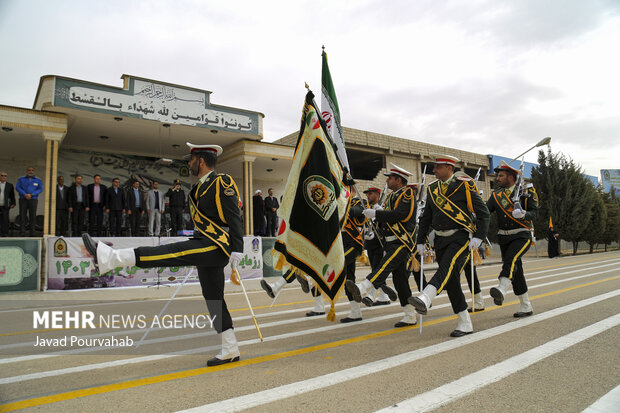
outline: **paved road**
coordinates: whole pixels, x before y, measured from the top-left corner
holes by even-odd
[[[47,329],[33,326],[33,309],[88,310],[99,316],[110,317],[115,314],[146,315],[147,323],[157,315],[175,289],[45,293],[3,296],[0,309],[0,412],[21,409],[70,412],[85,411],[233,411],[246,410],[260,412],[284,411],[367,412],[380,410],[458,412],[502,411],[555,412],[580,412],[589,407],[612,411],[601,402],[618,399],[620,371],[620,252],[549,259],[527,258],[525,266],[535,316],[518,320],[511,317],[518,307],[518,299],[510,292],[504,305],[496,308],[488,294],[489,288],[496,285],[499,264],[485,265],[479,271],[487,310],[473,315],[475,334],[454,340],[448,336],[457,324],[445,293],[439,296],[424,321],[422,335],[418,326],[401,329],[392,328],[402,315],[398,304],[363,309],[363,322],[343,324],[303,316],[313,303],[294,283],[283,290],[274,306],[255,280],[246,283],[265,341],[259,342],[243,294],[231,287],[226,299],[232,311],[243,360],[215,368],[204,368],[206,360],[218,352],[219,342],[209,329],[152,329],[138,350],[123,348],[56,347],[35,351],[33,344],[36,339],[78,336],[84,338],[128,337],[138,343],[146,328],[106,328],[98,323],[95,329]],[[195,286],[185,286],[165,314],[204,315],[204,305]],[[336,304],[337,318],[345,317],[349,306],[344,297]]]

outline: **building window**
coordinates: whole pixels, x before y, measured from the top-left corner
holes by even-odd
[[[386,165],[385,156],[380,154],[351,149],[346,149],[348,159],[351,170],[351,173],[354,179],[369,180],[374,180],[378,174]]]

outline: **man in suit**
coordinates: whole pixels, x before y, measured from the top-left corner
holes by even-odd
[[[154,181],[152,185],[153,189],[148,192],[146,201],[148,217],[149,217],[149,228],[148,226],[149,236],[159,236],[161,229],[161,216],[164,211],[164,196],[158,189],[158,182]]]
[[[268,188],[268,194],[269,196],[265,198],[264,202],[265,210],[265,214],[267,218],[267,224],[266,235],[270,237],[276,236],[277,216],[277,211],[279,207],[278,201],[273,195],[273,188]]]
[[[128,192],[126,198],[127,204],[126,206],[127,212],[130,218],[130,227],[132,236],[138,236],[141,217],[144,215],[145,207],[145,198],[140,189],[140,184],[137,180],[133,182],[132,188]]]
[[[69,187],[64,185],[64,176],[57,176],[56,199],[56,236],[66,236],[68,228],[68,199]]]
[[[88,201],[88,197],[86,188],[82,186],[82,176],[76,174],[74,184],[69,188],[68,199],[68,210],[71,214],[72,230],[72,236],[80,236],[84,231],[85,213],[90,210]]]
[[[112,182],[112,187],[107,189],[105,204],[107,209],[105,211],[109,213],[109,229],[112,236],[119,237],[121,236],[121,232],[122,216],[125,212],[125,195],[123,189],[119,187],[120,182],[119,178],[114,178]]]
[[[38,200],[38,196],[43,190],[43,185],[41,180],[35,176],[35,172],[34,167],[30,166],[27,169],[26,175],[19,178],[15,188],[19,194],[20,199],[21,235],[25,236],[26,221],[26,215],[29,215],[29,233],[30,237],[33,237],[36,223],[36,215]]]
[[[94,182],[87,187],[88,196],[88,200],[90,208],[89,225],[89,232],[91,235],[100,236],[103,222],[103,214],[105,206],[105,195],[107,188],[105,185],[101,184],[101,176],[97,174],[93,177]]]
[[[233,269],[237,269],[243,256],[243,226],[238,202],[239,196],[238,189],[233,179],[228,174],[219,174],[214,170],[218,155],[222,154],[222,148],[216,145],[193,145],[188,143],[191,149],[189,169],[199,180],[190,191],[189,200],[192,217],[195,226],[194,237],[184,241],[151,247],[114,249],[102,242],[95,243],[87,233],[83,235],[84,245],[93,257],[101,275],[117,267],[136,266],[142,268],[196,266],[201,287],[214,328],[221,337],[222,343],[221,352],[207,362],[207,366],[215,366],[238,361],[240,355],[231,317],[224,298],[224,268],[229,262]]]
[[[4,171],[0,171],[0,237],[4,237],[8,236],[9,220],[9,213],[10,209],[15,207],[16,204],[14,187],[11,183],[7,182],[7,178],[8,174]]]

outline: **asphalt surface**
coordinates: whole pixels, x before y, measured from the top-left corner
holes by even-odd
[[[73,412],[162,411],[279,411],[368,412],[386,409],[402,411],[473,412],[488,411],[581,412],[620,385],[620,252],[613,252],[552,259],[528,257],[524,264],[534,316],[523,319],[512,318],[520,305],[511,290],[503,306],[495,306],[487,293],[496,284],[500,266],[496,258],[488,260],[478,270],[487,309],[472,316],[475,333],[458,339],[448,337],[457,324],[445,293],[437,297],[424,320],[422,335],[418,326],[397,329],[392,326],[404,315],[398,304],[363,309],[363,322],[346,324],[327,322],[324,317],[304,317],[313,304],[311,296],[303,294],[296,282],[285,287],[273,305],[255,279],[244,282],[265,341],[260,343],[243,293],[238,286],[227,284],[226,300],[231,311],[241,352],[241,361],[214,368],[205,368],[205,362],[219,351],[220,341],[209,328],[153,328],[137,350],[134,345],[143,337],[147,328],[112,328],[96,323],[96,328],[55,328],[33,325],[33,310],[92,311],[96,316],[111,317],[116,314],[144,316],[148,326],[177,288],[6,294],[0,302],[0,412],[17,410]],[[34,348],[35,341],[74,336],[82,338],[130,337],[134,347],[108,348],[89,346]],[[194,316],[207,314],[197,285],[183,286],[164,314]],[[337,321],[347,315],[349,306],[344,296],[336,303]],[[365,268],[358,268],[358,280],[369,271]],[[429,266],[427,276],[433,273],[434,266]],[[467,299],[471,298],[463,279]]]

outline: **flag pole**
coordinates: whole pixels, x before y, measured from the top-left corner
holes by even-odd
[[[240,275],[237,269],[235,267],[232,271],[235,275],[239,281],[239,283],[241,286],[249,308],[253,321],[261,342],[263,342],[263,338],[254,313],[253,308],[251,304],[244,285]]]

